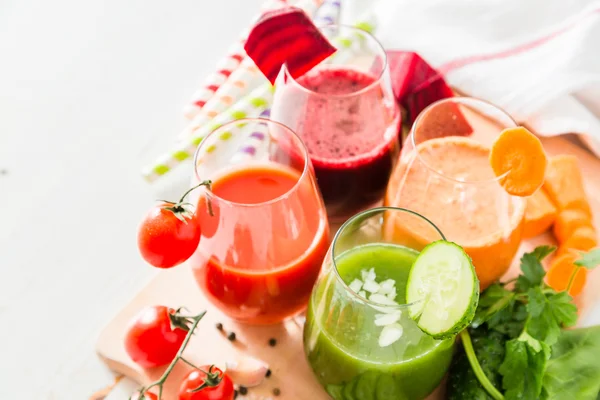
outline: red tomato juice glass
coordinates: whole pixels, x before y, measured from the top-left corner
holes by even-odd
[[[257,118],[238,120],[219,127],[204,139],[197,150],[194,162],[196,183],[209,178],[212,182],[211,188],[197,189],[193,198],[202,231],[199,247],[191,258],[193,272],[200,289],[211,302],[228,316],[240,322],[255,324],[271,324],[280,322],[304,310],[317,277],[329,244],[329,227],[324,204],[317,186],[312,165],[303,142],[292,130],[281,124],[267,119]]]

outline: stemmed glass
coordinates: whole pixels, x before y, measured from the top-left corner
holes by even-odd
[[[301,137],[307,146],[330,219],[341,223],[358,211],[379,202],[384,192],[399,149],[400,113],[393,94],[385,50],[374,37],[361,29],[345,26],[328,25],[319,29],[337,49],[336,53],[299,78],[295,80],[284,65],[277,81],[274,102],[271,115],[273,119],[287,125]]]
[[[393,230],[397,226],[408,228],[418,225],[431,241],[444,239],[442,232],[432,223],[421,215],[405,209],[381,207],[365,211],[349,219],[337,232],[324,261],[322,273],[314,289],[309,303],[304,334],[305,353],[316,377],[333,399],[342,400],[350,398],[388,400],[422,400],[438,386],[448,368],[452,355],[454,339],[436,340],[421,331],[408,314],[405,294],[409,271],[418,253],[426,243],[416,243],[411,235]],[[387,290],[385,302],[373,296],[366,287],[362,289],[355,287],[356,281],[372,273],[382,288],[393,280],[396,288]],[[396,340],[390,344],[384,332],[389,325],[394,325]],[[386,324],[381,322],[390,317]],[[396,304],[388,302],[392,298]]]
[[[495,176],[489,162],[490,146],[502,130],[517,126],[512,118],[494,105],[481,100],[465,97],[455,97],[434,103],[424,110],[417,118],[408,137],[403,146],[399,161],[392,175],[384,201],[386,205],[409,208],[426,216],[446,234],[448,239],[461,245],[471,257],[483,288],[502,276],[509,267],[521,241],[526,199],[509,195],[500,185],[500,177]],[[411,227],[407,228],[416,241],[426,242],[432,239],[418,227]]]
[[[201,243],[191,259],[194,275],[204,295],[225,314],[238,321],[256,324],[277,323],[304,310],[328,246],[329,228],[324,205],[316,184],[311,163],[303,143],[293,131],[279,123],[260,118],[235,121],[218,128],[204,139],[198,148],[195,157],[195,182],[212,179],[212,188],[196,190],[194,200],[202,230]]]

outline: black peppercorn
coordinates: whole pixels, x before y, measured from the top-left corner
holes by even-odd
[[[279,388],[275,388],[273,389],[273,393],[275,396],[279,396],[281,393],[281,392]]]
[[[275,338],[270,338],[268,344],[269,342],[269,346],[273,347],[276,346],[277,342]]]
[[[246,395],[248,392],[248,388],[244,386],[240,385],[239,388],[239,393],[243,395]]]
[[[272,371],[269,369],[266,371],[266,375],[265,375],[267,378],[271,376],[272,375]]]
[[[232,332],[227,336],[228,340],[233,341],[237,340],[236,339],[236,334],[233,332]]]
[[[223,325],[222,323],[218,323],[217,322],[216,327],[219,331],[222,331],[223,329]]]

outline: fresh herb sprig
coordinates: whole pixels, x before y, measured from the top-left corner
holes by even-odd
[[[600,264],[600,249],[581,255],[571,276],[566,291],[557,292],[544,283],[545,272],[541,264],[542,260],[554,251],[555,247],[541,246],[521,257],[521,275],[513,281],[493,284],[482,294],[476,314],[470,328],[460,333],[465,353],[454,361],[449,382],[450,398],[463,398],[468,393],[469,398],[502,400],[525,399],[550,399],[548,390],[544,386],[545,376],[555,345],[560,348],[563,344],[557,342],[564,336],[562,328],[574,326],[577,321],[577,309],[568,292],[580,267],[591,269]],[[550,364],[556,370],[556,361],[552,360]],[[586,331],[586,338],[592,334]]]

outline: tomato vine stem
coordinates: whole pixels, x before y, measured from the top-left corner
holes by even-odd
[[[198,369],[195,365],[186,359],[182,357],[181,356],[180,361],[181,361],[186,364],[196,369]]]
[[[145,387],[140,388],[138,392],[140,395],[139,399],[141,400],[146,398],[144,395],[148,390],[154,387],[158,387],[158,399],[162,400],[162,393],[164,384],[178,361],[181,361],[196,369],[199,369],[194,364],[182,357],[185,350],[198,324],[205,315],[207,311],[204,311],[194,316],[184,316],[193,322],[184,340],[175,357],[158,380]]]
[[[210,190],[212,182],[211,180],[205,180],[187,190],[181,197],[178,202],[174,202],[166,200],[158,200],[164,203],[163,209],[171,211],[175,216],[186,224],[188,219],[192,218],[193,211],[189,209],[188,210],[187,206],[194,206],[190,203],[185,201],[186,196],[194,190],[202,186],[206,186]],[[214,216],[214,214],[211,201],[208,198],[207,203],[208,212],[210,216]]]
[[[203,181],[189,189],[184,193],[179,201],[179,203],[183,203],[187,195],[194,190],[202,186],[205,186],[210,189],[212,182],[211,180],[205,180]]]

